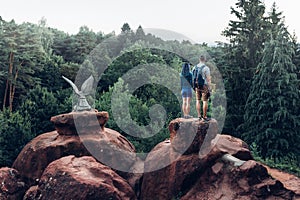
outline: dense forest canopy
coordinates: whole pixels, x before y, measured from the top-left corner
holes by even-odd
[[[299,109],[300,47],[296,37],[288,32],[282,14],[275,5],[267,12],[262,1],[239,0],[231,9],[231,13],[237,18],[228,23],[228,27],[221,33],[229,39],[229,43],[219,43],[216,47],[205,44],[193,44],[188,41],[165,41],[151,34],[145,34],[141,25],[134,32],[128,23],[123,24],[120,35],[95,32],[83,25],[76,34],[69,34],[47,26],[46,19],[42,19],[38,24],[27,23],[17,24],[14,20],[6,21],[0,17],[0,102],[1,106],[0,117],[0,166],[10,166],[25,144],[39,134],[53,130],[53,126],[48,119],[52,116],[71,111],[73,106],[72,91],[69,85],[60,77],[65,76],[80,85],[91,75],[97,80],[94,93],[88,100],[95,109],[108,111],[111,116],[107,126],[118,131],[129,138],[139,152],[148,152],[159,142],[169,137],[168,124],[171,120],[181,116],[181,103],[178,76],[184,61],[193,65],[197,64],[199,55],[205,53],[209,59],[207,64],[212,70],[214,89],[210,104],[209,115],[217,119],[219,123],[220,132],[239,137],[247,142],[257,157],[297,173],[300,168],[300,128]],[[143,130],[149,126],[154,133],[151,137],[134,137],[123,130],[133,125]],[[126,107],[125,114],[120,122],[113,113],[116,109],[121,111]],[[111,104],[117,90],[120,96]],[[192,115],[196,115],[193,103],[192,101]],[[153,112],[155,112],[157,121],[153,120]],[[165,71],[159,71],[166,65]],[[125,98],[128,102],[120,101]],[[144,79],[149,81],[144,83]]]

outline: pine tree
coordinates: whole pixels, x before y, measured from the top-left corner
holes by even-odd
[[[294,32],[292,39],[293,39],[293,46],[295,53],[294,57],[293,58],[293,63],[296,65],[297,69],[297,76],[299,81],[300,79],[300,45],[297,41],[297,38]],[[300,80],[298,84],[299,90],[300,88]]]
[[[132,31],[128,23],[124,23],[121,29],[122,33],[131,32]]]
[[[135,36],[136,40],[141,40],[145,39],[145,33],[141,25],[140,25],[136,31],[136,32]]]
[[[300,137],[299,128],[300,124],[297,106],[299,99],[299,92],[297,84],[296,66],[292,62],[294,51],[290,35],[282,22],[273,29],[271,40],[266,42],[261,63],[258,66],[251,88],[251,92],[248,98],[245,108],[245,113],[244,118],[245,122],[243,126],[244,130],[248,130],[243,135],[243,139],[250,144],[255,144],[260,155],[264,158],[271,158],[277,161],[282,161],[283,158],[296,159],[300,160],[300,150],[299,146],[300,142]]]
[[[18,26],[13,20],[10,22],[5,22],[1,23],[1,28],[3,32],[0,43],[1,47],[0,53],[2,56],[0,57],[2,64],[0,67],[0,70],[6,71],[6,76],[4,80],[5,84],[2,100],[3,99],[2,105],[4,110],[7,106],[12,111],[16,104],[14,100],[23,96],[27,91],[27,89],[37,84],[39,80],[34,76],[37,71],[41,70],[43,65],[45,61],[45,53],[42,47],[41,39],[40,34],[36,25],[28,23],[24,23]]]
[[[11,166],[18,155],[23,148],[33,137],[30,131],[31,125],[30,120],[27,116],[23,116],[18,112],[12,112],[7,109],[3,110],[5,111],[0,111],[0,125],[1,123],[0,130],[0,167],[8,166],[9,167]]]
[[[95,33],[86,26],[82,26],[77,34],[74,36],[75,40],[74,42],[75,42],[74,46],[75,46],[76,55],[75,62],[73,59],[73,62],[82,64],[86,58],[89,53],[96,47],[97,43],[97,37]]]
[[[230,44],[224,46],[224,60],[228,60],[227,65],[223,65],[224,69],[222,71],[226,71],[225,78],[226,82],[225,82],[227,101],[227,114],[223,132],[227,132],[237,137],[243,130],[238,128],[243,122],[244,106],[247,100],[249,93],[248,87],[249,88],[257,66],[261,59],[261,51],[262,53],[264,43],[267,37],[267,33],[268,23],[265,17],[265,7],[261,0],[239,0],[236,4],[236,8],[231,8],[231,12],[236,18],[236,20],[231,20],[227,29],[224,30],[222,34],[230,40]]]

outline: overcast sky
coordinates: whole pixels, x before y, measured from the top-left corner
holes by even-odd
[[[48,26],[73,34],[77,33],[80,26],[86,25],[95,32],[103,32],[106,34],[115,31],[117,35],[126,21],[134,31],[140,24],[144,29],[149,28],[164,29],[177,32],[184,35],[193,41],[199,43],[206,42],[211,44],[215,41],[227,41],[220,33],[228,26],[229,20],[234,18],[230,11],[230,6],[235,7],[236,0],[79,0],[3,0],[0,5],[0,16],[7,21],[14,19],[17,23],[28,22],[37,23],[42,17],[46,18]],[[283,15],[286,19],[286,23],[291,33],[295,31],[299,39],[300,35],[300,23],[296,20],[300,19],[299,5],[299,1],[295,0],[275,0],[280,12],[283,11]],[[265,0],[268,13],[271,6],[274,1]]]

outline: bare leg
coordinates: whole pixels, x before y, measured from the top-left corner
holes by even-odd
[[[201,113],[200,108],[201,110],[200,100],[196,100],[196,108],[198,115],[199,118],[201,115]]]
[[[203,117],[206,118],[207,116],[208,105],[208,101],[203,101]]]
[[[186,111],[186,114],[189,115],[190,111],[190,106],[191,98],[189,97],[187,97]]]
[[[186,106],[187,102],[187,98],[183,98],[183,102],[182,107],[183,115],[186,116],[187,114]]]

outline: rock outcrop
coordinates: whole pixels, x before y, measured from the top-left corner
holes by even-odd
[[[1,200],[8,199],[22,199],[24,194],[26,190],[26,188],[25,184],[17,170],[11,168],[5,167],[4,168],[0,168],[0,198]]]
[[[227,135],[218,134],[217,122],[213,119],[206,123],[195,119],[188,119],[178,118],[169,123],[170,139],[160,143],[152,149],[144,160],[140,159],[137,155],[134,147],[126,138],[116,131],[104,127],[109,117],[107,112],[89,111],[73,112],[52,117],[51,120],[55,127],[54,131],[42,134],[35,138],[24,147],[11,168],[0,168],[0,199],[24,199],[28,200],[47,199],[137,199],[145,200],[176,199],[186,200],[243,199],[288,199],[292,200],[300,199],[300,179],[289,174],[289,178],[253,160],[247,144],[240,139]]]
[[[150,172],[144,173],[141,191],[141,199],[146,200],[157,199],[155,200],[174,199],[191,200],[238,199],[296,199],[297,194],[295,192],[285,188],[283,184],[269,175],[267,169],[262,165],[254,161],[246,143],[239,139],[228,135],[220,135],[215,132],[217,130],[216,121],[213,120],[206,124],[198,121],[178,119],[171,121],[169,128],[171,135],[171,142],[167,141],[158,144],[149,154],[145,162],[145,169]],[[227,159],[223,159],[225,155],[232,155],[236,158],[247,161],[240,166],[236,166]],[[167,162],[172,164],[154,171],[150,169],[157,169],[157,166],[164,166]],[[187,134],[192,134],[196,130],[192,141]],[[187,148],[184,147],[188,140],[191,145]],[[184,135],[188,136],[185,139]]]
[[[205,170],[198,178],[195,184],[185,193],[181,193],[181,200],[216,199],[233,199],[254,200],[271,199],[269,200],[278,199],[292,199],[295,197],[295,193],[285,188],[281,182],[272,178],[267,172],[266,168],[262,165],[252,160],[249,160],[240,167],[235,167],[227,163],[219,162]]]
[[[159,144],[150,152],[145,162],[145,169],[148,173],[144,174],[141,193],[142,195],[142,199],[170,199],[175,198],[186,192],[191,188],[207,169],[209,169],[226,153],[237,156],[241,159],[252,159],[250,151],[246,148],[246,144],[240,140],[229,136],[217,135],[217,123],[214,119],[208,123],[200,122],[202,121],[176,119],[170,123],[169,128],[171,135],[170,142],[166,141]],[[159,165],[170,163],[168,166],[159,168],[160,169],[154,171]]]
[[[60,115],[51,118],[55,125],[56,130],[51,132],[42,134],[35,138],[24,147],[13,164],[13,168],[18,170],[29,185],[34,185],[39,179],[45,169],[51,162],[68,155],[73,155],[77,157],[93,155],[98,160],[106,162],[105,164],[112,166],[118,166],[115,168],[125,168],[134,164],[136,159],[135,156],[135,148],[126,138],[119,133],[111,129],[107,128],[104,129],[104,125],[107,120],[108,116],[107,112],[92,113],[88,112],[84,112],[80,114],[76,113],[72,113]],[[76,117],[80,120],[78,122],[73,119]],[[82,120],[86,117],[89,121]],[[96,117],[97,117],[101,126],[97,122]],[[76,127],[74,123],[78,123]],[[80,131],[80,135],[78,135],[78,131]]]
[[[136,198],[133,190],[127,182],[111,169],[108,167],[99,163],[92,157],[85,156],[78,158],[74,156],[67,156],[50,163],[44,171],[37,186],[33,186],[30,190],[28,190],[24,198],[26,200],[32,200],[36,199],[43,200],[53,199],[57,200],[74,199],[104,199],[127,200],[135,200]]]

